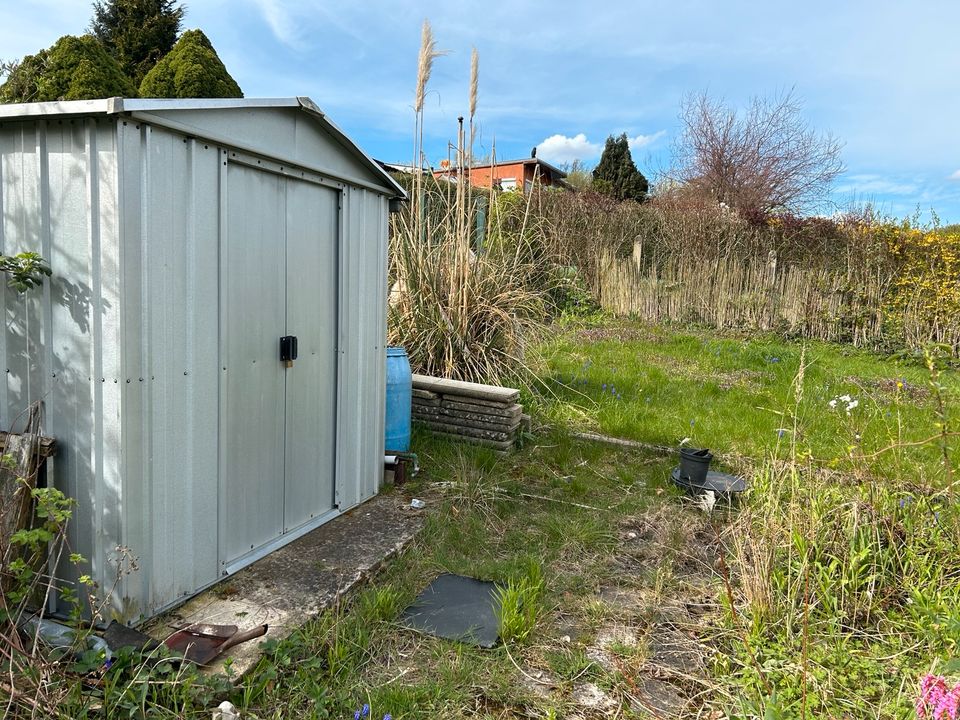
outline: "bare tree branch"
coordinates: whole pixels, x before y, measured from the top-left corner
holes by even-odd
[[[841,143],[828,134],[821,134],[809,127],[801,116],[801,105],[792,92],[771,98],[754,98],[745,112],[739,113],[704,93],[688,96],[682,103],[680,117],[683,128],[677,149],[678,168],[676,179],[711,200],[734,208],[768,213],[780,209],[798,212],[818,207],[827,196],[832,182],[844,169],[840,159]]]

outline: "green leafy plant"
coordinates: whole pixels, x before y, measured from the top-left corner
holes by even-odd
[[[23,252],[12,256],[0,255],[0,272],[4,272],[9,276],[8,285],[21,293],[42,284],[44,278],[52,275],[52,271],[44,259],[39,254],[32,252]]]
[[[530,637],[542,611],[541,602],[544,589],[544,582],[541,565],[532,559],[527,564],[526,572],[523,576],[509,578],[505,585],[498,586],[496,591],[497,603],[497,614],[500,630],[500,638],[506,643],[525,643]]]

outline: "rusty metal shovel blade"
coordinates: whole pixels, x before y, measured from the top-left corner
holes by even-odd
[[[228,649],[249,640],[264,636],[268,630],[268,625],[264,624],[244,631],[238,631],[237,626],[227,625],[194,624],[177,631],[164,642],[171,651],[181,653],[185,659],[198,665],[207,665]]]

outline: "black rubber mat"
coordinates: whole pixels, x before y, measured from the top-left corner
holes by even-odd
[[[704,482],[696,484],[691,483],[680,475],[680,468],[678,467],[672,471],[671,476],[674,482],[682,488],[692,492],[702,492],[710,490],[720,495],[735,495],[746,491],[746,483],[743,478],[724,473],[709,471]]]
[[[494,583],[448,573],[438,576],[401,615],[401,622],[408,627],[444,638],[468,643],[487,648],[492,647],[497,643],[499,632],[499,622],[497,617],[498,601]]]

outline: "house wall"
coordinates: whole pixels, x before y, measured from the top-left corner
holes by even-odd
[[[479,187],[490,188],[493,181],[498,180],[502,182],[510,178],[516,182],[515,188],[522,190],[525,186],[525,182],[532,182],[535,176],[537,164],[517,162],[498,165],[494,167],[488,166],[470,168],[469,174],[472,184]],[[553,185],[553,174],[541,166],[538,178],[542,185],[547,186]],[[448,174],[443,171],[435,171],[435,177],[443,177]]]

